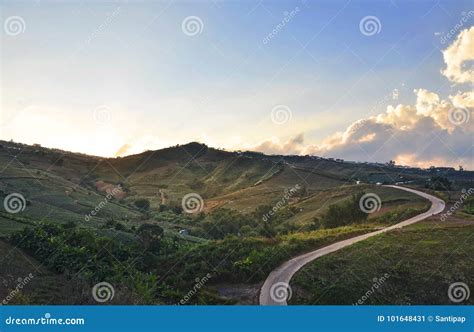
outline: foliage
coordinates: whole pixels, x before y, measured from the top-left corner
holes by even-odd
[[[471,262],[474,243],[471,239],[473,228],[471,224],[457,225],[447,222],[436,225],[430,222],[423,222],[394,232],[390,232],[356,244],[310,263],[297,273],[291,283],[293,294],[290,304],[310,304],[329,305],[354,304],[374,287],[374,278],[379,278],[387,274],[389,278],[382,284],[378,283],[379,287],[363,303],[370,305],[388,304],[392,305],[445,304],[453,304],[447,295],[450,284],[461,281],[469,285],[474,284],[474,266]],[[461,304],[472,305],[474,301],[472,297]]]
[[[450,191],[452,188],[452,183],[447,177],[439,176],[432,176],[429,181],[429,183],[426,187],[433,190],[444,191]]]
[[[155,253],[159,252],[161,240],[163,236],[164,232],[163,228],[157,225],[153,224],[142,224],[137,231],[137,235],[142,242],[146,249],[151,252]]]
[[[150,203],[148,199],[144,199],[143,197],[143,199],[139,199],[134,202],[135,206],[139,209],[143,211],[148,211],[150,207]]]
[[[359,203],[364,193],[361,192],[356,194],[352,195],[350,199],[339,203],[330,205],[326,213],[322,216],[321,222],[322,226],[326,228],[332,228],[346,225],[354,223],[361,222],[367,219],[368,214],[361,209]]]

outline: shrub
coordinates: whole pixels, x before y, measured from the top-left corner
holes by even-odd
[[[323,216],[321,220],[322,226],[326,228],[333,228],[346,225],[353,223],[360,222],[367,219],[368,214],[361,210],[359,204],[361,197],[365,194],[361,192],[362,193],[355,194],[347,201],[340,203],[330,205],[327,212]]]
[[[134,203],[137,208],[143,211],[148,211],[150,207],[150,203],[149,200],[145,199],[139,199],[134,202]]]

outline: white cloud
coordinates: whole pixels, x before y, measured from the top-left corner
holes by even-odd
[[[388,106],[385,113],[358,120],[349,125],[345,131],[336,133],[328,137],[320,145],[304,145],[302,135],[281,143],[275,139],[262,143],[255,148],[261,151],[274,154],[277,150],[281,153],[311,154],[323,156],[328,156],[360,161],[387,161],[393,159],[402,164],[426,167],[433,165],[448,165],[453,166],[462,165],[466,168],[474,169],[473,160],[473,143],[474,125],[471,116],[474,106],[474,91],[459,92],[444,99],[435,93],[424,89],[415,89],[416,101],[415,105],[406,105]],[[474,73],[472,69],[465,69],[462,64],[474,59],[474,27],[461,32],[456,40],[443,53],[447,67],[442,73],[452,81],[456,83],[474,82]]]
[[[302,150],[304,141],[304,134],[299,134],[295,136],[282,143],[278,138],[272,138],[264,141],[251,149],[258,151],[264,152],[268,154],[287,154],[285,155],[294,154],[300,154]]]
[[[474,70],[472,66],[469,62],[474,60],[474,27],[470,27],[472,28],[461,31],[457,38],[443,53],[444,60],[446,64],[446,68],[442,72],[447,78],[456,83],[474,83]]]

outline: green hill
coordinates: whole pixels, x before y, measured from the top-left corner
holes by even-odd
[[[197,275],[216,274],[207,290],[193,299],[193,303],[232,303],[236,300],[222,297],[214,286],[263,281],[264,276],[285,259],[332,242],[383,227],[405,219],[427,209],[427,202],[416,195],[379,185],[397,183],[429,190],[445,190],[442,195],[473,185],[474,172],[437,169],[425,170],[378,164],[345,162],[310,156],[270,156],[253,152],[229,152],[194,143],[118,158],[104,158],[11,142],[0,141],[0,197],[3,202],[0,212],[0,237],[6,254],[10,245],[40,263],[47,277],[39,287],[45,291],[58,280],[66,280],[72,286],[87,289],[97,282],[111,279],[121,292],[113,303],[176,303],[192,286]],[[327,229],[323,221],[331,205],[341,209],[356,208],[350,201],[363,193],[372,193],[380,199],[380,209],[361,220],[346,220]],[[197,205],[195,214],[183,209],[183,198],[191,193]],[[41,291],[24,297],[31,303],[48,303]],[[13,195],[20,195],[24,200],[16,212],[7,203]],[[68,299],[79,304],[92,302],[79,293]],[[61,294],[56,294],[53,304],[67,302]],[[5,265],[4,274],[19,269]],[[30,268],[23,266],[25,272]]]

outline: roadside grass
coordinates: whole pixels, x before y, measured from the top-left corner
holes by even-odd
[[[7,243],[0,240],[0,281],[1,285],[0,290],[0,304],[5,300],[7,304],[68,304],[91,303],[93,300],[85,285],[78,280],[73,278],[67,278],[63,275],[56,274],[48,270],[35,259],[24,252]],[[16,288],[23,280],[28,280],[32,279],[27,282],[23,282],[24,286],[17,293]],[[32,278],[29,277],[31,273]]]
[[[361,192],[369,193],[373,193],[380,197],[381,201],[380,211],[373,213],[369,215],[369,221],[376,223],[380,223],[381,225],[395,223],[403,220],[403,217],[408,214],[402,212],[410,209],[410,213],[415,215],[429,209],[429,202],[423,198],[415,194],[394,188],[361,184],[363,185],[347,185],[340,187],[328,189],[317,193],[302,200],[292,206],[299,208],[301,212],[288,219],[286,223],[297,225],[301,227],[313,223],[315,218],[321,218],[331,204],[341,203],[346,200],[350,199],[351,195]]]
[[[374,237],[318,259],[301,269],[292,280],[291,284],[293,295],[289,304],[355,304],[374,286],[374,278],[380,278],[387,274],[389,278],[362,303],[367,304],[452,304],[447,293],[450,284],[461,281],[473,288],[474,284],[474,267],[472,255],[474,248],[474,223],[450,224],[449,220],[443,223],[434,219],[430,222],[423,222],[398,230]],[[473,304],[474,300],[471,296],[471,298],[462,304]]]
[[[373,225],[353,225],[336,228],[278,236],[273,239],[260,237],[228,237],[224,240],[212,241],[197,245],[182,247],[176,252],[166,257],[161,257],[159,264],[160,268],[155,272],[162,278],[162,282],[172,286],[176,289],[186,290],[192,288],[196,276],[212,273],[211,284],[222,283],[250,283],[263,281],[272,270],[286,260],[294,256],[338,241],[374,230]],[[200,298],[198,294],[194,300],[200,303],[206,302],[206,298]],[[171,293],[167,295],[171,299],[177,296]],[[216,297],[213,301],[225,301]]]

